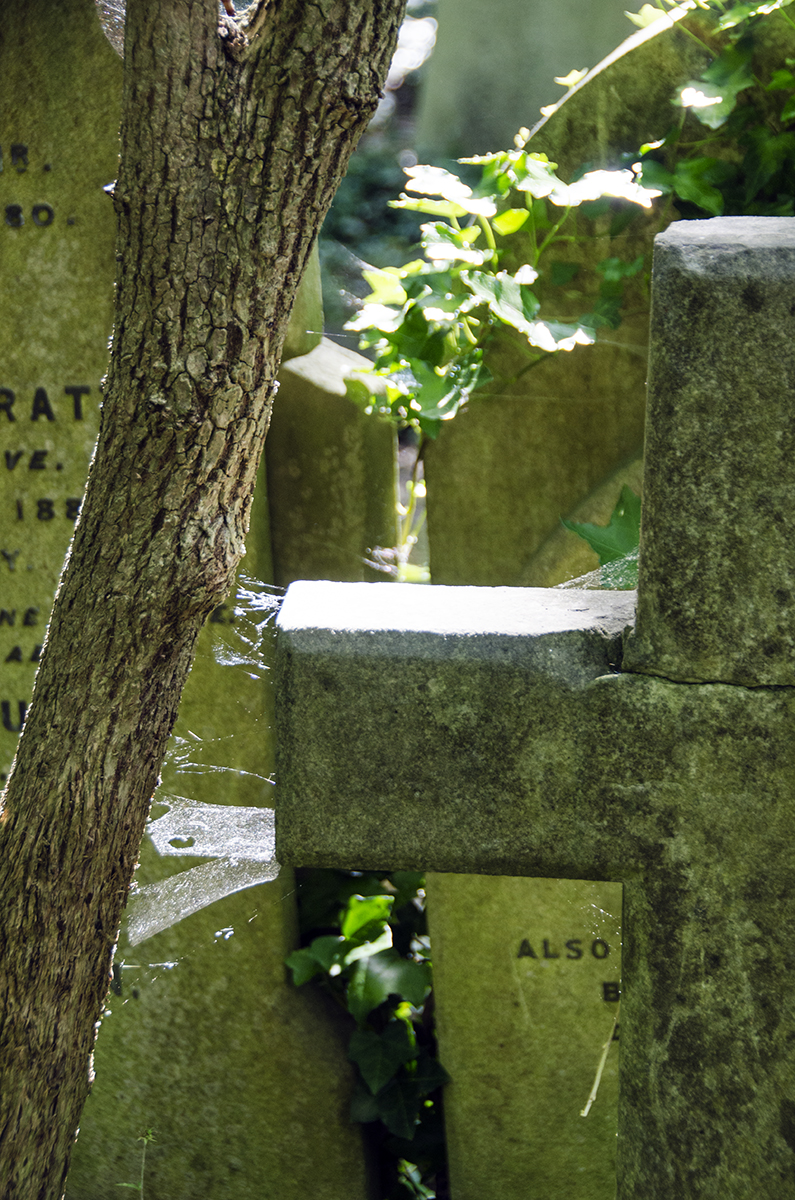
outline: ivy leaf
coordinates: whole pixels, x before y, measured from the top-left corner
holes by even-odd
[[[723,215],[724,199],[722,193],[712,184],[716,171],[719,178],[722,172],[721,168],[729,165],[712,158],[702,157],[678,162],[673,176],[673,189],[677,196],[700,207],[713,216]]]
[[[383,270],[373,268],[362,271],[362,275],[373,290],[365,299],[366,304],[396,305],[401,306],[407,301],[407,295],[400,282],[399,275],[399,269],[394,268]]]
[[[550,201],[560,206],[574,207],[586,202],[594,201],[606,197],[620,198],[650,209],[653,199],[661,194],[659,191],[641,186],[636,180],[632,170],[627,169],[616,171],[597,170],[588,172],[573,184],[561,186],[549,196]]]
[[[511,171],[512,181],[517,190],[528,193],[536,199],[550,198],[558,202],[555,198],[566,186],[555,174],[556,164],[549,161],[545,155],[522,153],[515,157]]]
[[[564,76],[554,77],[554,82],[566,88],[571,88],[584,79],[588,73],[588,69],[573,69]]]
[[[670,192],[674,186],[674,175],[655,159],[647,159],[642,161],[641,168],[638,178],[645,185],[650,185],[659,190],[660,194]]]
[[[357,1030],[351,1037],[348,1054],[349,1059],[357,1064],[363,1079],[374,1096],[391,1080],[402,1065],[415,1057],[417,1053],[405,1021],[390,1021],[381,1034],[368,1030]]]
[[[735,4],[731,10],[722,16],[717,26],[719,32],[735,27],[743,21],[757,15],[766,15],[778,9],[786,7],[794,0],[752,0],[752,2]]]
[[[349,1010],[360,1025],[371,1011],[389,998],[392,994],[404,997],[415,1007],[421,1006],[431,986],[430,970],[427,964],[404,959],[392,948],[367,959],[356,962],[347,992],[347,1002]]]
[[[375,1098],[375,1104],[380,1118],[394,1136],[408,1140],[413,1139],[422,1098],[415,1082],[411,1079],[393,1078]]]
[[[550,269],[550,275],[551,283],[556,286],[564,286],[573,280],[580,270],[580,264],[576,263],[562,262],[552,262]]]
[[[636,549],[639,543],[641,504],[640,497],[631,490],[628,486],[624,485],[608,526],[600,526],[590,523],[579,523],[567,520],[561,521],[564,526],[585,540],[599,556],[600,567],[615,562]]]
[[[300,986],[318,974],[329,973],[333,965],[340,966],[345,939],[335,935],[328,935],[314,939],[310,946],[293,952],[284,960],[293,973],[294,986]]]
[[[795,75],[788,69],[782,68],[775,71],[765,89],[769,91],[785,89],[790,91],[795,85]]]
[[[361,332],[372,329],[387,333],[394,333],[402,323],[403,315],[401,310],[384,305],[367,303],[360,310],[355,317],[345,324],[344,329]]]
[[[735,107],[738,94],[753,84],[752,57],[752,45],[750,41],[741,41],[726,48],[721,54],[703,73],[700,80],[691,80],[683,86],[673,104],[687,108],[695,108],[700,122],[713,130],[723,125]]]
[[[452,218],[460,218],[467,215],[467,210],[460,205],[452,201],[427,198],[415,198],[402,195],[398,201],[389,201],[389,207],[402,210],[419,212],[428,215]]]
[[[374,937],[368,937],[363,941],[356,941],[350,949],[345,953],[342,964],[346,967],[357,961],[373,956],[392,946],[392,929],[388,926]]]
[[[419,165],[404,169],[410,180],[406,186],[407,190],[441,198],[456,205],[466,213],[489,217],[494,216],[497,210],[493,198],[487,197],[475,198],[470,187],[452,173],[442,168],[426,165]]]
[[[365,933],[369,925],[377,925],[379,934],[389,918],[394,901],[394,897],[380,894],[365,897],[358,895],[350,896],[342,923],[341,932],[345,939],[361,938]]]
[[[477,250],[468,243],[473,239],[468,235],[469,231],[458,232],[443,222],[427,223],[421,227],[423,235],[422,245],[428,258],[432,260],[462,261],[479,266],[492,257],[492,252]]]
[[[425,1050],[422,1050],[417,1060],[413,1078],[419,1089],[421,1095],[425,1096],[451,1081],[449,1074],[440,1062]]]
[[[493,313],[503,322],[524,333],[532,333],[532,322],[538,312],[540,305],[538,300],[526,285],[523,285],[505,271],[493,275],[483,272],[463,271],[460,278],[479,299],[485,301]]]
[[[641,254],[631,262],[627,262],[617,257],[611,257],[603,260],[596,264],[595,268],[602,276],[606,283],[617,283],[634,276],[642,270],[644,263],[644,255]]]
[[[350,1114],[352,1122],[363,1123],[369,1123],[379,1119],[379,1112],[375,1097],[368,1090],[361,1081],[357,1080],[355,1084],[351,1102]]]
[[[795,153],[795,133],[774,133],[765,126],[761,126],[754,129],[749,130],[746,136],[749,146],[743,164],[745,176],[745,198],[746,204],[750,203],[756,195],[772,178],[781,168],[790,163]]]

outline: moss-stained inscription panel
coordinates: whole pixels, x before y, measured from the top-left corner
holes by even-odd
[[[0,781],[7,774],[29,698],[58,578],[78,514],[99,422],[100,382],[107,365],[107,347],[112,325],[115,222],[111,202],[102,189],[116,178],[122,65],[102,34],[91,0],[68,0],[56,6],[33,0],[28,5],[4,7],[0,29],[0,427]]]

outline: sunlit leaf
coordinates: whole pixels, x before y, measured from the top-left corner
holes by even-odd
[[[421,193],[431,196],[439,196],[444,200],[454,203],[468,213],[489,217],[493,216],[497,210],[493,198],[473,198],[472,189],[451,172],[434,166],[422,165],[404,169],[411,181],[406,185],[407,190]]]
[[[531,291],[505,272],[492,275],[481,272],[462,272],[461,278],[474,293],[488,304],[491,311],[502,321],[525,335],[531,345],[548,353],[571,350],[577,345],[591,344],[594,340],[593,334],[581,326],[549,321],[534,320],[539,308],[539,302]]]
[[[447,200],[438,200],[427,198],[415,198],[402,195],[398,201],[389,201],[389,207],[402,210],[419,212],[428,215],[447,217],[458,219],[467,215],[468,210],[455,202]]]
[[[339,965],[344,944],[344,939],[334,934],[314,939],[310,946],[293,952],[285,960],[293,973],[293,981],[296,986],[300,986],[316,975],[323,972],[328,973],[332,966]]]
[[[535,198],[551,197],[552,193],[565,186],[554,173],[555,164],[551,163],[545,156],[521,153],[512,165],[512,171],[514,178],[514,186],[520,191],[528,192]]]
[[[362,275],[373,290],[365,299],[366,304],[396,305],[401,306],[407,301],[407,295],[399,280],[399,273],[397,269],[390,269],[382,270],[374,268],[369,268],[362,271]]]
[[[553,203],[560,206],[573,206],[605,196],[625,199],[646,208],[651,208],[652,199],[662,194],[657,190],[643,187],[635,179],[631,170],[610,171],[598,170],[587,173],[574,183],[557,189],[548,197]]]
[[[500,235],[505,236],[509,235],[519,230],[525,224],[529,217],[529,212],[526,208],[518,209],[507,209],[493,218],[492,223],[493,227]]]
[[[690,80],[681,89],[674,103],[686,108],[693,108],[702,124],[713,129],[721,128],[735,107],[738,94],[753,84],[752,49],[750,42],[741,40],[723,50],[719,57],[705,70],[699,80]]]
[[[362,331],[370,329],[376,329],[386,333],[394,332],[401,324],[404,315],[401,310],[388,307],[382,304],[365,304],[355,317],[345,324],[344,329],[355,331]]]
[[[757,15],[766,15],[778,9],[786,7],[791,4],[793,0],[757,0],[751,2],[736,4],[730,11],[722,16],[717,26],[718,31],[723,31],[735,27],[743,21]]]
[[[374,921],[382,924],[388,920],[392,909],[394,898],[388,895],[379,894],[369,896],[353,895],[349,899],[340,929],[344,938],[350,939]]]

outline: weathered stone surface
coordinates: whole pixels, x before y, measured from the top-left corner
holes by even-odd
[[[608,471],[634,453],[643,440],[646,366],[646,318],[639,325],[628,325],[611,335],[612,345],[602,343],[557,356],[517,379],[512,378],[528,359],[514,347],[502,345],[488,364],[496,380],[471,400],[466,410],[442,429],[438,438],[426,446],[424,457],[433,582],[450,585],[514,586],[519,584],[527,561],[559,526],[559,520],[602,481]]]
[[[565,748],[581,690],[620,660],[620,633],[633,617],[634,593],[574,593],[531,589],[417,588],[410,585],[353,585],[303,582],[290,588],[279,617],[277,738],[279,798],[277,859],[297,865],[401,868],[411,863],[428,869],[529,875],[521,799],[524,745],[530,731],[555,741],[554,762],[561,743]],[[554,790],[565,785],[556,773],[549,785]],[[585,871],[574,878],[612,878]],[[579,762],[580,740],[570,749]]]
[[[287,362],[280,373],[280,387],[266,444],[266,455],[275,583],[284,586],[301,578],[365,580],[383,578],[372,552],[377,548],[393,548],[397,543],[397,476],[395,434],[392,424],[367,415],[346,393],[345,380],[369,369],[370,364],[359,355],[325,339],[311,353]]]
[[[619,1196],[674,1199],[756,1195],[778,1200],[795,1196],[795,1141],[792,1132],[795,1020],[789,997],[795,911],[791,844],[795,700],[793,689],[679,683],[637,674],[609,674],[610,638],[626,619],[628,593],[613,594],[611,615],[598,605],[604,594],[583,593],[584,612],[576,633],[551,633],[548,619],[539,620],[538,637],[518,637],[515,620],[497,632],[501,589],[480,594],[488,612],[483,643],[465,634],[481,614],[441,628],[436,611],[407,621],[425,632],[375,636],[369,621],[353,629],[357,593],[364,591],[359,612],[377,608],[365,588],[346,594],[347,623],[336,602],[325,633],[310,618],[330,601],[306,583],[294,619],[286,600],[282,634],[283,750],[279,769],[285,796],[277,842],[284,861],[624,881],[624,937]],[[552,652],[556,639],[567,643],[565,655]]]
[[[117,168],[121,78],[120,62],[102,35],[91,0],[67,0],[56,6],[33,4],[4,6],[0,28],[0,294],[3,316],[0,326],[0,548],[0,699],[0,784],[10,767],[28,700],[63,559],[72,534],[99,425],[100,381],[107,364],[107,344],[112,326],[115,221],[111,203],[102,188],[113,181]]]
[[[614,884],[431,873],[426,876],[426,896],[433,957],[436,1034],[442,1059],[453,1080],[443,1092],[451,1191],[456,1200],[542,1196],[547,1200],[614,1200],[618,1088],[618,1029],[614,1030],[619,998],[621,886]],[[604,1043],[613,1037],[595,1102],[584,1119],[581,1115],[593,1086]]]
[[[553,111],[533,128],[530,150],[545,152],[558,163],[566,179],[572,170],[587,162],[602,166],[615,166],[621,152],[635,153],[642,144],[662,138],[672,123],[671,99],[676,87],[697,78],[732,35],[715,36],[714,21],[705,21],[697,0],[690,0],[662,15],[657,23],[633,34],[562,98]],[[754,28],[754,68],[758,78],[767,78],[795,49],[795,31],[785,14],[773,14]],[[702,137],[704,128],[692,113],[686,114],[685,136]],[[761,87],[753,90],[754,103],[763,107],[775,99]],[[719,142],[710,144],[710,153],[725,154]]]
[[[520,586],[554,587],[564,582],[575,579],[598,569],[599,557],[586,541],[560,524],[526,564],[521,573]],[[571,521],[608,525],[624,485],[628,485],[638,496],[643,494],[643,458],[640,454],[611,474],[567,515]]]
[[[291,359],[308,354],[320,344],[323,337],[324,321],[318,244],[316,243],[311,253],[297,293],[282,353],[282,364]]]
[[[661,137],[671,125],[671,99],[677,84],[699,76],[711,59],[704,39],[708,31],[692,5],[681,5],[661,21],[631,34],[559,100],[554,110],[533,127],[530,150],[546,153],[558,163],[564,178],[585,162],[601,166],[614,165],[622,151],[636,152],[641,145]],[[703,128],[689,115],[697,129]],[[700,38],[689,36],[696,30]]]
[[[742,218],[677,223],[657,239],[655,249],[643,533],[640,570],[642,580],[637,629],[627,646],[627,668],[683,680],[720,680],[750,685],[795,684],[795,629],[791,618],[795,587],[795,551],[791,518],[795,479],[795,445],[792,434],[795,369],[792,293],[795,270],[795,218]]]
[[[561,92],[553,77],[592,66],[630,33],[632,28],[624,15],[623,0],[600,0],[599,21],[594,21],[590,0],[557,0],[553,6],[541,0],[492,0],[486,22],[480,0],[439,0],[436,13],[439,24],[436,48],[427,69],[420,105],[418,141],[422,154],[430,156],[430,162],[441,156],[487,152],[509,146],[520,125],[529,127],[538,121],[541,106],[556,102]]]

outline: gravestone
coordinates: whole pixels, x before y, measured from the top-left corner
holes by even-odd
[[[348,394],[346,382],[355,379],[368,393],[384,384],[371,374],[370,361],[324,337],[312,351],[283,365],[279,378],[280,384],[265,448],[275,583],[283,587],[297,579],[371,580],[383,577],[383,564],[378,561],[379,549],[394,548],[398,541],[397,514],[397,442],[394,424],[374,414],[366,415],[362,405]]]
[[[557,100],[561,90],[553,79],[595,64],[633,30],[624,13],[624,0],[600,0],[598,21],[594,21],[593,4],[585,0],[492,0],[486,22],[480,0],[437,0],[436,13],[439,25],[434,53],[426,67],[420,106],[417,137],[424,161],[435,161],[442,157],[489,152],[509,145],[520,126],[532,126],[539,118],[539,109]]]
[[[0,332],[0,503],[2,538],[0,545],[0,779],[5,780],[23,721],[58,579],[80,506],[88,465],[98,430],[101,378],[107,366],[107,343],[112,328],[115,220],[110,200],[102,191],[117,172],[121,77],[119,64],[102,35],[91,3],[71,0],[55,6],[36,0],[29,4],[4,6],[0,30],[0,282],[3,316]]]
[[[618,1176],[619,1200],[688,1200],[751,1196],[779,1200],[795,1197],[795,1014],[789,997],[795,920],[795,862],[791,849],[795,698],[792,404],[795,369],[791,298],[795,273],[795,219],[718,218],[674,225],[656,241],[653,281],[644,521],[635,627],[633,594],[535,589],[412,588],[301,583],[291,588],[280,615],[278,856],[283,862],[622,882],[624,899]],[[454,1200],[467,1196],[465,1168],[454,1189]],[[532,1195],[533,1163],[528,1163],[524,1196]]]
[[[428,872],[425,883],[433,968],[434,1008],[439,1055],[453,1081],[444,1091],[444,1114],[453,1198],[544,1196],[544,1200],[614,1200],[618,1085],[621,889],[618,884]],[[596,1099],[585,1120],[580,1116],[593,1086],[605,1045],[609,1045]]]

